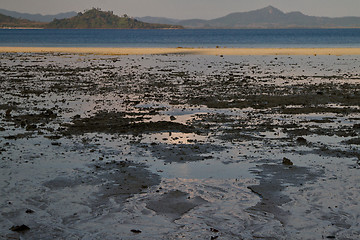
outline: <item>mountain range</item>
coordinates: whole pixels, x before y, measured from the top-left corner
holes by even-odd
[[[264,8],[247,12],[235,12],[222,17],[209,20],[199,19],[192,19],[182,20],[169,18],[151,17],[145,17],[131,18],[125,15],[121,17],[114,15],[112,11],[104,12],[94,8],[83,13],[70,12],[53,15],[27,14],[0,9],[0,27],[31,27],[54,28],[182,28],[182,26],[186,28],[219,29],[245,29],[249,28],[256,29],[295,28],[360,28],[360,17],[339,17],[335,18],[310,16],[304,14],[300,12],[293,12],[285,13],[273,6],[269,6]]]
[[[25,19],[16,18],[1,14],[0,15],[0,28],[6,28],[10,27],[15,28],[43,28],[44,24],[44,23],[32,21]]]
[[[15,18],[25,19],[28,20],[38,22],[50,22],[55,19],[61,19],[73,17],[77,15],[77,12],[72,11],[72,12],[61,13],[54,15],[48,15],[34,14],[22,13],[14,11],[4,10],[6,9],[0,9],[0,14],[1,14]]]
[[[336,18],[308,16],[300,12],[295,12],[285,13],[278,9],[272,6],[267,6],[269,7],[247,12],[238,12],[229,14],[223,17],[209,20],[199,19],[178,20],[176,19],[152,17],[141,17],[136,19],[152,23],[175,24],[183,26],[186,28],[220,28],[224,29],[259,28],[360,28],[360,17],[340,17]]]

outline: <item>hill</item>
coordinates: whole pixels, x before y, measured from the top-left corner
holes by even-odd
[[[275,7],[269,6],[268,7],[248,12],[240,12],[232,13],[222,17],[210,20],[196,19],[180,20],[170,19],[175,24],[181,25],[187,28],[226,28],[230,29],[253,28],[328,28],[360,28],[360,17],[343,17],[337,18],[321,17],[309,16],[299,12],[295,12],[285,13]],[[168,18],[145,17],[154,23],[162,23],[169,22]],[[138,19],[142,21],[142,18]]]
[[[14,11],[4,10],[6,9],[0,9],[0,14],[16,18],[25,19],[32,21],[41,22],[47,22],[47,23],[53,20],[54,19],[60,19],[69,18],[77,15],[77,12],[72,11],[72,12],[61,13],[54,15],[48,15],[34,14],[22,13]]]
[[[64,19],[54,19],[53,21],[46,25],[46,28],[58,28],[81,29],[149,29],[182,28],[181,26],[162,24],[154,24],[142,22],[133,18],[131,18],[126,15],[121,17],[114,15],[112,11],[102,11],[99,9],[94,8],[83,13],[80,13],[76,16],[70,18]]]
[[[21,19],[20,19],[0,14],[0,28],[42,28],[46,25],[44,23],[29,21],[31,20]]]

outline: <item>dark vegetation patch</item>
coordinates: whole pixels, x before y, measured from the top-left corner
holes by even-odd
[[[24,128],[29,131],[31,131],[37,129],[39,124],[43,126],[54,120],[57,116],[57,115],[53,110],[49,109],[43,109],[38,113],[34,113],[18,115],[14,115],[12,114],[12,110],[11,108],[6,111],[5,118],[6,121],[13,122],[15,123],[15,126]]]
[[[351,139],[344,141],[345,144],[349,144],[360,145],[360,138],[354,138],[352,139]]]
[[[122,134],[131,133],[137,134],[150,132],[171,131],[183,132],[187,133],[195,131],[193,128],[183,124],[175,122],[168,121],[146,122],[141,122],[142,118],[132,118],[126,117],[126,113],[122,112],[113,112],[99,111],[94,116],[87,118],[74,119],[72,124],[64,124],[67,128],[64,133],[65,135],[89,133],[91,132],[118,133]]]

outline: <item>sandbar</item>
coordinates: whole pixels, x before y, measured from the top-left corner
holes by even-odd
[[[77,47],[79,48],[71,47],[0,47],[0,52],[2,53],[6,52],[11,53],[64,53],[89,54],[112,55],[131,55],[176,54],[206,55],[360,55],[360,48],[184,48],[180,47],[176,48],[115,48],[93,47]]]

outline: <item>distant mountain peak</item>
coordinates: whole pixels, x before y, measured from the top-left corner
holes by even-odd
[[[266,9],[273,10],[281,11],[279,9],[271,5],[268,6],[264,8]]]
[[[178,24],[188,28],[194,28],[237,29],[247,28],[258,29],[292,28],[360,28],[360,17],[351,17],[335,18],[323,17],[307,16],[300,12],[294,12],[286,13],[270,5],[269,6],[256,10],[245,12],[235,12],[219,18],[208,20],[204,20],[198,19],[179,21]]]
[[[269,6],[266,8],[270,14],[274,14],[272,13],[278,9],[273,8],[275,7]]]
[[[270,5],[262,9],[259,9],[259,11],[263,11],[271,15],[275,15],[284,14],[284,12],[283,12],[277,8],[274,7]]]

